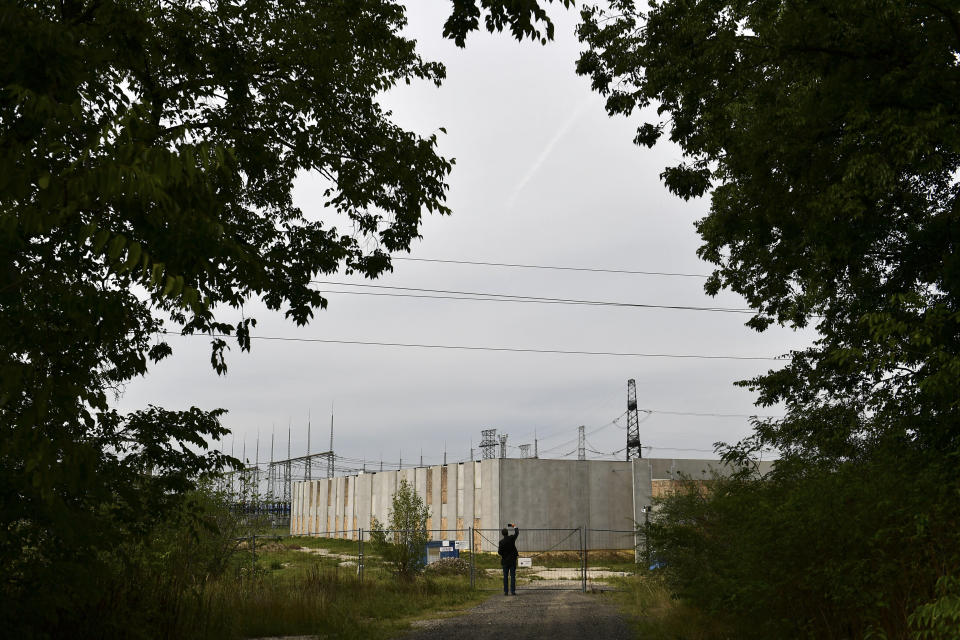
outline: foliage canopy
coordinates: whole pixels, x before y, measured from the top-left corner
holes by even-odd
[[[634,142],[649,147],[665,136],[683,150],[685,161],[661,173],[667,188],[684,199],[709,196],[709,213],[696,225],[703,242],[698,255],[716,265],[706,292],[729,288],[744,296],[757,312],[748,324],[761,331],[773,324],[816,327],[818,338],[810,348],[792,353],[785,367],[740,383],[757,391],[759,405],[785,404],[785,418],[755,422],[755,436],[725,451],[727,461],[743,463],[762,446],[778,449],[783,457],[763,481],[746,472],[716,483],[713,492],[687,491],[665,500],[652,533],[663,554],[676,591],[713,614],[730,617],[738,637],[955,637],[960,549],[956,526],[960,488],[960,72],[960,15],[954,2],[875,0],[789,2],[710,0],[653,0],[646,9],[629,0],[612,0],[603,7],[584,7],[578,35],[587,46],[576,67],[606,99],[609,114],[644,117]]]
[[[111,396],[172,351],[159,336],[167,330],[210,335],[213,369],[225,374],[227,338],[247,351],[255,319],[233,312],[254,296],[303,325],[327,302],[310,284],[315,275],[345,269],[373,278],[391,268],[389,253],[408,250],[425,212],[445,213],[446,180],[454,162],[438,154],[436,135],[423,136],[396,125],[378,98],[397,84],[420,80],[441,84],[443,65],[420,58],[414,41],[401,35],[405,9],[394,0],[253,1],[23,0],[0,4],[0,568],[6,577],[0,592],[0,624],[13,631],[13,619],[60,636],[86,610],[105,607],[102,574],[112,571],[123,541],[147,536],[201,478],[236,462],[205,448],[228,431],[220,424],[221,410],[149,408],[122,416],[111,407]],[[461,43],[483,16],[488,31],[509,28],[519,38],[549,36],[553,25],[536,4],[488,0],[456,0],[445,34]],[[303,211],[293,203],[295,178],[307,171],[322,176],[328,184],[320,205],[341,214],[346,230],[324,223],[316,210]]]
[[[594,89],[606,95],[608,113],[627,115],[654,105],[659,117],[638,127],[636,143],[651,146],[665,134],[684,151],[686,161],[661,174],[670,191],[686,199],[710,195],[710,213],[696,224],[703,240],[699,255],[718,266],[706,287],[711,294],[726,286],[743,295],[757,312],[750,324],[760,330],[774,322],[799,326],[814,322],[820,337],[813,348],[794,354],[788,367],[745,383],[759,390],[761,404],[786,403],[792,420],[759,429],[766,442],[788,451],[795,446],[843,458],[884,434],[913,439],[920,446],[947,450],[957,447],[960,374],[960,189],[957,178],[960,162],[960,17],[951,3],[898,1],[804,2],[656,1],[645,11],[629,0],[613,0],[607,8],[585,7],[579,33],[587,48],[578,62],[578,72],[591,77]],[[830,431],[813,426],[832,423]]]

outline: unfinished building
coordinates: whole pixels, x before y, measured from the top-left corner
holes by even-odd
[[[619,461],[502,458],[345,476],[294,483],[290,526],[292,534],[357,539],[360,529],[369,529],[374,519],[387,523],[393,496],[400,482],[406,480],[430,509],[429,529],[433,539],[468,540],[470,530],[497,530],[512,521],[527,529],[583,529],[628,531],[643,520],[643,508],[651,503],[652,498],[670,490],[682,477],[705,479],[727,470],[721,461],[690,459],[643,459]],[[485,551],[496,550],[488,538],[475,537],[476,548]],[[769,469],[771,463],[761,463],[761,472]]]

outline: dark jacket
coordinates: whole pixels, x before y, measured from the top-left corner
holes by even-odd
[[[501,538],[498,545],[498,553],[501,557],[501,565],[504,567],[512,567],[516,565],[519,554],[516,545],[516,540],[519,534],[519,529],[515,528],[514,533]]]

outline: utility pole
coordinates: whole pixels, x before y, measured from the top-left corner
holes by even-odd
[[[310,457],[311,451],[311,422],[310,411],[308,408],[308,418],[307,441],[307,447],[306,451],[307,455],[306,462],[306,481],[312,481],[312,458]]]
[[[586,460],[585,441],[585,428],[583,424],[578,427],[578,460]]]
[[[327,477],[332,479],[334,472],[333,435],[334,433],[334,405],[331,401],[330,434],[330,440],[328,454],[328,462]]]
[[[638,459],[642,459],[642,449],[639,434],[639,425],[636,392],[636,384],[634,379],[629,379],[627,390],[627,425],[626,460]]]
[[[534,453],[533,455],[534,459],[538,459],[538,442],[537,437],[536,430],[535,428],[534,449]]]
[[[269,500],[272,502],[276,502],[276,498],[275,494],[276,490],[275,481],[274,453],[275,437],[275,422],[272,426],[270,457],[270,461],[268,479],[268,486]]]

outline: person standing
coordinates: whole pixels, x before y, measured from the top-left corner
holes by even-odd
[[[503,536],[498,545],[498,553],[501,557],[501,563],[503,571],[503,581],[504,595],[516,595],[516,570],[519,553],[516,546],[516,540],[519,534],[519,530],[515,524],[508,523],[507,527],[511,527],[515,530],[512,535],[508,535],[508,528],[503,528],[501,532]]]

